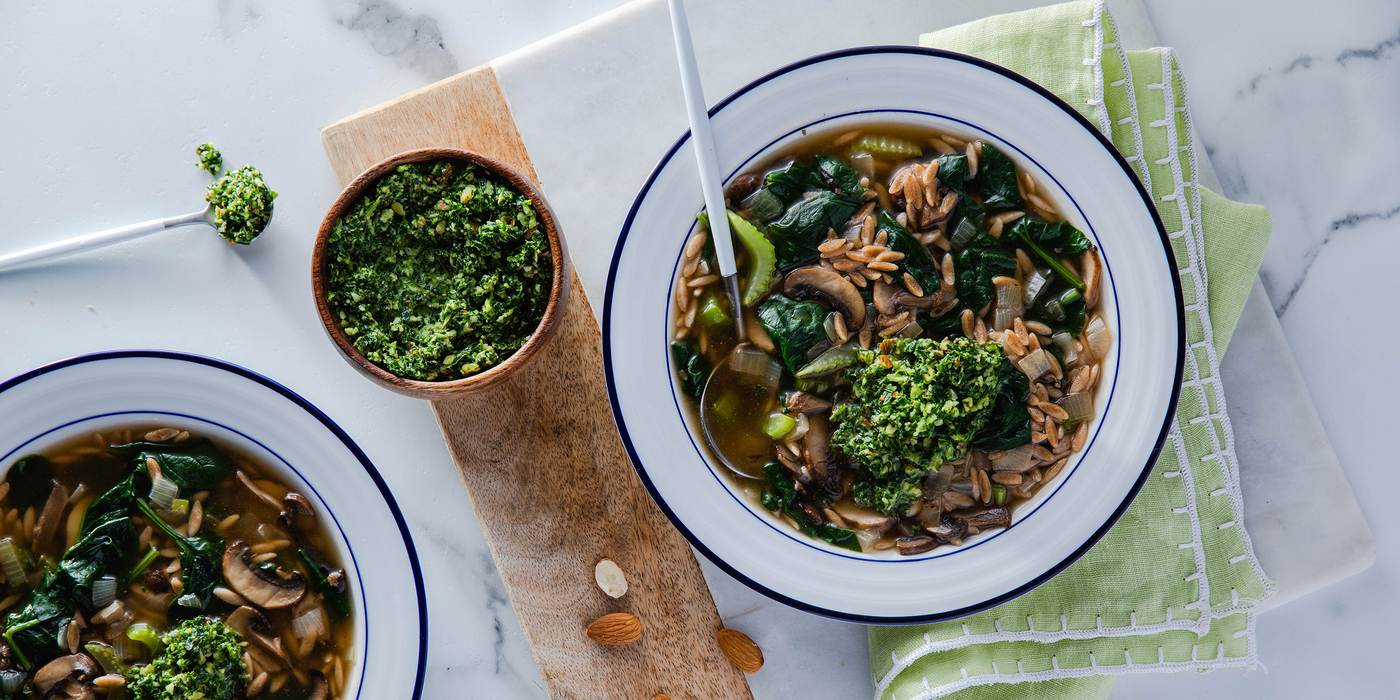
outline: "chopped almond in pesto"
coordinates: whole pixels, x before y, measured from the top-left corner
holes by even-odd
[[[363,356],[396,376],[425,381],[445,381],[467,377],[499,364],[525,344],[539,323],[549,301],[553,272],[549,243],[529,199],[498,178],[466,162],[439,161],[403,164],[374,183],[334,226],[327,247],[327,299],[343,330]]]

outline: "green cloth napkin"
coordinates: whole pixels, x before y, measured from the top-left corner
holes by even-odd
[[[922,626],[870,628],[871,665],[876,699],[913,700],[954,694],[958,698],[1012,698],[1107,697],[1114,674],[1255,665],[1254,610],[1275,591],[1258,565],[1243,526],[1242,503],[1233,441],[1218,366],[1256,275],[1273,224],[1265,208],[1231,202],[1199,186],[1192,128],[1180,66],[1170,48],[1127,52],[1119,46],[1113,20],[1100,1],[1086,0],[984,19],[920,37],[920,44],[966,53],[1003,65],[1047,87],[1099,126],[1131,164],[1152,195],[1172,242],[1181,276],[1186,307],[1188,352],[1177,416],[1164,450],[1133,506],[1096,546],[1060,575],[1026,595],[988,611],[954,621]]]

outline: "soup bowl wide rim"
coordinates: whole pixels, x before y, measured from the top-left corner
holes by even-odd
[[[348,655],[352,662],[342,699],[391,695],[416,699],[422,695],[427,653],[427,606],[421,566],[403,514],[379,472],[347,433],[308,400],[267,376],[222,360],[183,352],[133,349],[88,353],[44,365],[0,383],[0,410],[12,401],[51,396],[55,389],[78,387],[103,391],[91,402],[42,399],[20,433],[0,436],[0,466],[9,466],[16,457],[123,424],[160,422],[196,430],[270,463],[273,472],[309,497],[323,520],[351,584],[354,646]],[[169,378],[168,386],[144,395],[121,385],[128,375]],[[392,561],[406,564],[406,571],[389,571],[379,563]],[[384,637],[369,634],[371,624],[389,629]],[[364,472],[344,471],[354,461]],[[383,502],[364,492],[372,487]]]
[[[732,94],[711,109],[722,173],[728,179],[806,135],[806,130],[882,120],[941,126],[988,139],[1050,186],[1059,209],[1099,245],[1107,274],[1100,307],[1116,337],[1105,368],[1091,441],[1059,476],[1013,514],[1016,525],[1044,509],[1043,522],[1072,521],[1072,531],[1045,543],[1018,527],[980,534],[972,544],[907,558],[846,552],[801,535],[741,495],[702,445],[692,416],[657,418],[681,410],[668,355],[672,279],[689,230],[683,222],[669,238],[655,232],[702,208],[688,130],[673,145],[646,180],[629,213],[611,260],[603,318],[603,351],[612,407],[623,441],[645,486],[670,520],[713,563],[753,589],[788,605],[829,617],[868,623],[905,624],[956,618],[1004,603],[1044,583],[1086,553],[1127,510],[1149,475],[1171,427],[1184,366],[1185,308],[1171,242],[1148,194],[1125,159],[1090,121],[1048,90],[1000,66],[953,52],[905,46],[874,46],[816,55],[767,74]],[[949,110],[907,107],[950,96],[934,88],[930,96],[894,99],[853,86],[851,76],[873,76],[875,71],[938,78],[998,90],[999,109],[1030,108],[1068,141],[1083,146],[1085,153],[1055,155],[1049,135],[1028,131],[1006,140],[967,113],[990,109],[967,97]],[[923,583],[938,585],[937,561],[966,581],[955,594],[909,592],[901,587]],[[960,563],[959,558],[983,567],[1044,548],[1037,561],[991,577]],[[1088,462],[1085,473],[1111,476],[1111,494],[1088,495],[1084,476],[1068,489],[1071,476]],[[834,114],[819,101],[833,93],[854,97],[859,104]],[[1097,229],[1079,202],[1084,200],[1098,223],[1128,223],[1129,234]],[[783,98],[802,88],[820,96],[791,108]],[[1113,203],[1107,193],[1086,193],[1084,183],[1097,181],[1119,196]],[[713,473],[717,488],[692,472],[697,465]],[[644,261],[669,273],[656,294],[660,271],[644,271]],[[860,586],[864,596],[842,596],[841,586]],[[1076,500],[1084,502],[1086,512],[1068,517]],[[1123,267],[1115,282],[1108,255]],[[690,501],[708,498],[713,514]],[[1120,367],[1128,340],[1136,347]],[[1132,467],[1111,461],[1130,454]],[[978,546],[1014,532],[996,545]],[[655,391],[662,382],[672,395]]]

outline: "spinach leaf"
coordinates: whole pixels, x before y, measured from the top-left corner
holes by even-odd
[[[681,383],[684,393],[695,398],[700,398],[711,369],[710,364],[704,355],[699,352],[698,345],[692,341],[676,341],[671,344],[672,356],[681,374]]]
[[[775,512],[780,510],[788,504],[796,495],[794,480],[788,471],[778,462],[770,462],[762,467],[767,477],[767,486],[763,491],[760,498],[762,505],[769,510]]]
[[[1063,325],[1073,336],[1078,336],[1083,330],[1086,320],[1086,305],[1083,296],[1077,289],[1070,288],[1059,293],[1048,295],[1038,307],[1039,315],[1053,325]]]
[[[818,167],[818,176],[822,178],[828,187],[842,193],[852,195],[862,195],[866,189],[860,184],[861,175],[855,170],[840,159],[826,155],[817,155],[815,159]]]
[[[800,161],[794,161],[783,168],[769,173],[765,178],[764,188],[776,196],[786,205],[791,204],[802,197],[805,192],[826,187],[822,180],[810,166]]]
[[[996,296],[995,287],[990,280],[998,276],[1013,276],[1017,268],[1016,258],[1008,256],[996,249],[984,249],[970,245],[955,257],[956,280],[959,300],[963,307],[978,312]]]
[[[1075,288],[1082,290],[1085,285],[1077,275],[1060,262],[1059,256],[1081,254],[1090,249],[1091,245],[1087,238],[1073,226],[1063,221],[1051,223],[1038,222],[1023,216],[1011,230],[1012,235],[1026,245],[1036,255],[1042,259],[1065,281]]]
[[[781,295],[773,295],[760,306],[757,313],[758,319],[771,338],[783,362],[790,372],[795,374],[800,366],[806,362],[805,352],[816,344],[827,339],[824,323],[827,312],[821,305],[810,301],[798,302]]]
[[[64,555],[57,571],[45,582],[52,595],[63,597],[74,606],[90,613],[95,611],[92,601],[92,585],[99,578],[114,571],[125,574],[123,563],[132,557],[138,542],[136,531],[128,516],[120,515],[105,519],[98,523],[72,547]]]
[[[183,490],[198,490],[212,488],[226,477],[230,469],[230,463],[227,457],[207,439],[198,438],[179,443],[159,443],[139,442],[109,448],[109,452],[118,456],[132,457],[142,464],[151,456],[159,463],[163,475],[175,483]]]
[[[1023,403],[1030,390],[1028,377],[1004,358],[1002,372],[1002,384],[995,401],[995,405],[984,426],[974,435],[971,445],[985,451],[1005,450],[1031,443],[1030,417]]]
[[[140,496],[149,492],[151,484],[144,466],[138,468],[92,503],[85,512],[81,532],[84,536],[103,522],[130,513]]]
[[[978,224],[985,212],[985,208],[969,194],[973,184],[968,176],[967,156],[957,155],[946,155],[939,158],[938,180],[958,194],[954,208],[948,219],[947,232],[955,231],[960,222],[965,219],[974,224]]]
[[[29,669],[46,663],[63,653],[57,643],[57,637],[63,626],[73,615],[73,609],[62,599],[48,594],[45,590],[41,589],[33,592],[24,608],[19,612],[10,614],[7,619],[4,637],[11,649],[15,651],[23,667]]]
[[[298,550],[298,555],[305,565],[311,581],[316,591],[321,594],[332,622],[345,618],[352,611],[342,592],[329,582],[330,571],[317,563],[310,553],[304,548]]]
[[[824,191],[791,206],[782,218],[770,225],[766,235],[774,246],[779,269],[785,272],[814,259],[819,256],[818,245],[825,240],[829,229],[842,227],[864,200],[860,197]]]
[[[990,144],[984,143],[980,161],[980,176],[983,207],[989,209],[1015,208],[1022,204],[1017,181],[1015,165],[1008,157]]]
[[[13,506],[23,511],[30,506],[40,507],[52,491],[53,468],[49,460],[42,455],[32,454],[17,460],[10,468],[5,478],[6,482],[10,484],[9,498]]]
[[[942,155],[938,161],[938,176],[939,182],[960,193],[967,191],[968,177],[969,169],[966,155]]]
[[[877,232],[884,231],[887,235],[889,248],[906,256],[899,263],[903,270],[911,274],[928,295],[940,287],[941,271],[939,265],[935,262],[928,249],[886,212],[881,210],[877,219]]]
[[[171,608],[172,615],[181,607],[194,611],[202,610],[208,606],[213,589],[222,582],[221,560],[223,552],[223,543],[214,537],[202,535],[186,537],[175,530],[155,513],[144,500],[137,500],[137,506],[157,528],[161,530],[176,543],[181,552],[181,563],[184,586],[184,593]]]
[[[1092,244],[1077,228],[1065,221],[1046,223],[1033,220],[1028,217],[1022,217],[1013,228],[1013,233],[1023,240],[1035,243],[1044,251],[1066,256],[1079,255],[1089,250]]]
[[[804,511],[793,503],[796,497],[796,493],[793,476],[778,462],[771,462],[764,466],[764,471],[768,478],[768,485],[761,494],[760,499],[763,506],[771,511],[780,511],[790,516],[805,534],[845,549],[858,552],[862,551],[855,532],[826,523],[813,523]]]

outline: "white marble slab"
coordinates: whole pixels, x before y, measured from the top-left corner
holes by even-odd
[[[309,398],[356,437],[400,499],[422,558],[433,615],[426,697],[540,698],[545,694],[427,405],[384,393],[361,379],[338,358],[317,326],[307,273],[313,231],[338,190],[321,151],[317,127],[529,44],[618,6],[621,0],[530,0],[511,3],[383,0],[151,2],[139,6],[11,2],[0,15],[0,251],[196,208],[206,180],[193,166],[192,147],[212,138],[232,164],[255,163],[282,194],[271,231],[252,248],[229,248],[208,232],[188,229],[0,277],[0,376],[77,353],[121,347],[160,347],[218,356],[268,374]],[[1164,42],[1182,53],[1199,127],[1230,197],[1269,204],[1277,223],[1264,271],[1276,302],[1309,270],[1283,315],[1283,329],[1376,537],[1381,558],[1372,569],[1260,617],[1259,642],[1269,673],[1124,677],[1117,684],[1122,697],[1300,698],[1331,694],[1378,698],[1392,692],[1390,628],[1400,622],[1400,527],[1385,517],[1400,486],[1389,440],[1400,379],[1390,366],[1391,253],[1400,253],[1400,201],[1397,42],[1400,7],[1388,1],[1335,3],[1187,0],[1149,0],[1145,5]],[[794,614],[738,586],[715,586],[720,608],[764,632],[771,665],[752,679],[761,697],[866,698],[864,629]],[[816,16],[840,15],[846,25],[830,45],[913,40],[917,33],[1019,5],[1004,1],[983,3],[981,13],[958,3],[823,3],[752,31],[734,23],[737,65],[710,76],[718,41],[697,40],[712,100],[776,63],[786,42],[801,40]],[[1297,443],[1253,464],[1243,445],[1249,418],[1236,412],[1250,525],[1266,567],[1277,576],[1285,570],[1268,558],[1297,559],[1324,525],[1275,510],[1287,536],[1272,551],[1263,546],[1252,476],[1311,446]],[[685,127],[680,114],[637,103],[627,117],[635,125],[671,118],[661,150]],[[646,169],[661,153],[588,152],[586,142],[571,145],[583,163],[634,156]],[[1250,360],[1238,338],[1224,369],[1232,407],[1239,408],[1232,365]],[[1281,420],[1268,409],[1260,426]]]

